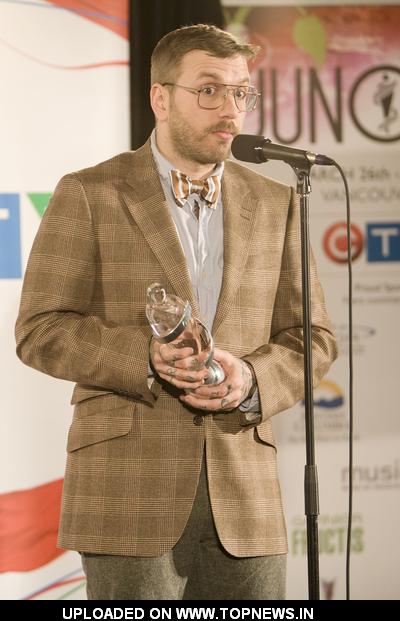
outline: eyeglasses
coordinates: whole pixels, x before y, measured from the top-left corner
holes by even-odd
[[[253,86],[229,86],[225,84],[208,84],[203,86],[198,89],[188,87],[174,83],[165,83],[161,86],[172,86],[182,88],[198,95],[198,104],[200,108],[207,109],[216,109],[222,106],[227,98],[229,92],[233,91],[234,101],[239,111],[244,112],[248,112],[252,111],[256,108],[260,94]]]

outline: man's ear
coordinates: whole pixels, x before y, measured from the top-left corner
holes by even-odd
[[[169,93],[167,88],[158,83],[154,83],[151,87],[150,92],[150,101],[152,109],[157,120],[162,121],[168,119],[169,101]]]

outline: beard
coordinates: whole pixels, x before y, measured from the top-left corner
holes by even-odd
[[[203,165],[209,165],[226,160],[229,156],[231,151],[231,143],[227,144],[225,140],[219,140],[215,135],[213,140],[209,139],[212,132],[219,131],[229,131],[235,136],[240,132],[234,123],[227,121],[221,121],[216,125],[207,127],[201,130],[194,128],[186,118],[175,108],[171,111],[169,122],[170,139],[174,150],[179,156],[187,160]]]

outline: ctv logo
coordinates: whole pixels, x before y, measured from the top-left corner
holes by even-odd
[[[20,213],[21,195],[17,193],[0,193],[0,279],[18,279],[22,277],[21,254]],[[51,193],[28,193],[27,195],[32,205],[41,217],[46,209]]]
[[[21,278],[22,273],[21,266],[20,222],[20,207],[18,194],[0,194],[0,278]]]
[[[377,223],[367,223],[365,233],[362,231],[361,227],[351,222],[350,233],[350,240],[352,260],[356,260],[361,254],[365,246],[367,257],[367,262],[396,262],[400,261],[400,222],[381,222]],[[347,263],[347,227],[346,222],[338,222],[331,225],[324,234],[322,243],[324,251],[328,258],[337,263]]]

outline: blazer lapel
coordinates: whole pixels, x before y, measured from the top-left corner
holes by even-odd
[[[126,180],[130,187],[123,193],[124,200],[137,225],[141,231],[166,274],[174,293],[185,301],[189,299],[194,315],[198,316],[199,312],[198,305],[192,287],[186,261],[170,211],[161,186],[157,169],[151,151],[149,140],[144,146],[132,154],[132,165],[128,173]]]
[[[217,332],[218,328],[231,307],[232,300],[236,293],[241,281],[241,273],[246,263],[254,232],[258,201],[251,195],[251,191],[246,183],[242,179],[240,174],[237,170],[229,171],[229,162],[226,162],[225,169],[222,180],[222,198],[224,214],[224,263],[222,285],[213,326],[213,333]]]

